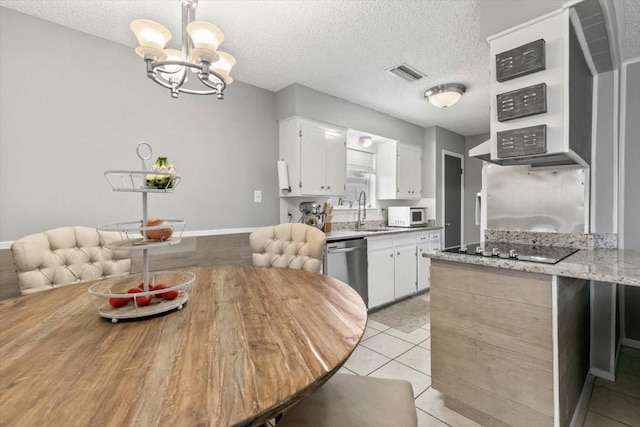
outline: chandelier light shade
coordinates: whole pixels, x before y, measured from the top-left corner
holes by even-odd
[[[466,91],[466,86],[458,83],[447,84],[439,85],[425,91],[424,96],[431,104],[439,108],[445,109],[457,103]]]
[[[130,28],[137,37],[139,45],[134,51],[143,58],[146,64],[147,77],[161,86],[170,89],[172,98],[177,98],[180,93],[200,95],[216,95],[218,99],[223,99],[223,94],[227,85],[234,82],[230,75],[231,68],[237,63],[234,57],[228,53],[216,50],[225,39],[223,32],[216,26],[208,22],[195,20],[195,11],[199,0],[179,0],[182,6],[182,50],[164,48],[171,38],[171,34],[167,28],[156,22],[144,19],[139,19],[131,22]],[[187,75],[188,72],[197,77],[205,88],[199,89],[187,88],[183,86],[189,79]]]

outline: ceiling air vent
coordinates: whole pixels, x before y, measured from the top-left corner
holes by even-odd
[[[400,64],[400,65],[387,69],[386,71],[391,74],[397,77],[410,82],[418,81],[419,80],[426,76],[422,73],[411,67],[405,64]]]

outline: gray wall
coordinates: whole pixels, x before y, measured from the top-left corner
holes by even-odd
[[[369,132],[373,134],[397,140],[404,143],[423,146],[424,128],[353,103],[312,89],[298,84],[294,84],[276,93],[276,108],[277,120],[285,119],[294,115],[343,127]]]
[[[155,157],[165,154],[174,163],[183,180],[174,194],[149,196],[149,216],[185,219],[188,231],[261,226],[278,222],[277,175],[275,165],[278,153],[278,129],[275,114],[275,94],[237,81],[229,86],[224,102],[210,96],[182,96],[175,101],[169,93],[146,78],[143,61],[130,48],[0,7],[0,241],[14,240],[24,235],[64,225],[97,225],[110,222],[135,220],[141,217],[141,195],[132,193],[114,193],[103,175],[106,169],[139,169],[141,165],[135,153],[136,143],[144,139],[153,145]],[[263,203],[253,204],[253,190],[263,190]]]
[[[424,136],[423,167],[423,177],[422,194],[423,198],[435,198],[436,196],[436,127],[434,126],[425,129]]]
[[[627,65],[626,72],[626,79],[625,120],[622,124],[624,128],[624,152],[621,156],[620,160],[622,164],[623,200],[623,208],[620,213],[623,220],[623,248],[629,250],[640,251],[640,190],[638,186],[640,182],[640,143],[640,120],[637,120],[640,116],[640,61]],[[626,337],[640,342],[640,288],[626,286],[625,291],[625,323]]]
[[[470,243],[484,240],[481,234],[481,226],[475,224],[475,206],[476,194],[482,190],[482,171],[483,163],[481,160],[468,156],[469,150],[490,138],[490,133],[482,134],[465,137],[465,171],[464,180],[465,189],[464,242]]]
[[[614,130],[616,126],[614,105],[615,101],[614,95],[615,91],[614,71],[598,74],[594,80],[594,89],[596,93],[595,115],[596,119],[595,128],[595,136],[592,148],[591,177],[592,182],[591,203],[591,232],[604,233],[616,233],[614,226],[616,185],[615,176],[615,158],[614,153],[615,137]]]
[[[622,124],[624,128],[624,153],[620,153],[623,171],[622,181],[623,185],[623,209],[621,213],[623,217],[623,235],[624,249],[640,251],[640,190],[637,185],[640,181],[640,169],[639,165],[640,159],[640,120],[637,120],[640,116],[640,61],[627,65],[626,72],[625,120]]]

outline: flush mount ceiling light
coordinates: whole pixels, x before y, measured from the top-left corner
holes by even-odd
[[[466,86],[456,83],[448,84],[439,85],[425,91],[424,96],[431,104],[439,108],[445,109],[455,104],[462,96],[462,94],[466,92]]]
[[[236,61],[230,54],[217,50],[225,37],[222,31],[215,25],[202,21],[195,21],[195,11],[199,0],[180,0],[182,8],[182,42],[181,51],[164,48],[171,37],[171,33],[162,25],[153,21],[142,19],[132,21],[130,27],[136,36],[140,45],[134,51],[145,60],[146,64],[147,77],[162,86],[171,90],[171,96],[176,99],[180,92],[189,94],[202,95],[216,95],[218,99],[223,99],[223,93],[227,85],[233,81],[229,74]],[[207,88],[201,89],[193,89],[182,87],[188,81],[187,70],[193,75]]]
[[[370,136],[362,136],[358,139],[357,144],[361,147],[370,147],[372,144],[372,137]]]

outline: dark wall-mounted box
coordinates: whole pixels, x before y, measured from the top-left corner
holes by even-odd
[[[546,125],[539,125],[530,127],[497,132],[497,154],[499,158],[514,157],[546,153]]]
[[[543,113],[547,113],[546,92],[546,83],[539,84],[516,90],[497,95],[497,117],[498,121],[502,122]]]
[[[546,69],[545,68],[545,42],[543,38],[496,55],[496,81],[502,82]]]

